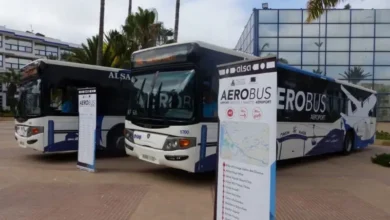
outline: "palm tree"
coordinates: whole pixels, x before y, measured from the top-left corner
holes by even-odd
[[[287,59],[283,58],[277,58],[277,61],[281,63],[288,64],[288,63]]]
[[[318,68],[319,69],[313,69],[313,72],[317,74],[322,75],[323,71]],[[324,73],[324,76],[326,76],[326,73]]]
[[[47,55],[46,58],[52,60],[56,60],[59,58],[57,56],[51,55]]]
[[[356,66],[351,69],[349,69],[343,73],[339,73],[339,75],[343,77],[343,79],[345,79],[354,84],[356,84],[360,82],[362,80],[373,75],[370,73],[364,73],[364,69],[358,66]]]
[[[14,97],[17,91],[17,87],[21,79],[21,74],[13,69],[8,69],[6,72],[0,73],[0,86],[4,83],[7,89],[6,97],[7,103],[10,106],[12,113],[15,113],[16,100],[15,97]]]
[[[104,29],[104,18],[105,4],[105,0],[100,0],[100,16],[99,29],[98,42],[96,60],[96,64],[98,65],[102,65],[103,47]]]
[[[349,3],[345,5],[344,8],[345,9],[351,9],[351,5]]]
[[[132,11],[132,0],[129,0],[128,12],[128,16],[131,15]]]
[[[174,36],[174,41],[177,42],[178,38],[179,22],[180,6],[180,0],[176,0],[175,18]]]
[[[73,54],[67,55],[69,56],[62,59],[64,60],[72,62],[73,62],[89,64],[93,65],[96,64],[97,57],[98,53],[99,36],[97,35],[87,39],[87,43],[81,45],[81,48],[77,48],[72,50]],[[101,61],[100,65],[105,66],[113,66],[114,60],[115,60],[115,56],[112,49],[113,45],[112,46],[113,42],[110,42],[106,40],[107,41],[103,42],[102,49],[102,53],[100,63]]]
[[[260,55],[264,52],[265,48],[269,47],[269,43],[264,43],[259,52],[259,56],[262,56]],[[278,62],[288,64],[288,61],[284,58],[277,58],[277,60]],[[269,53],[267,55],[269,56],[273,54]]]
[[[335,6],[345,0],[308,0],[307,5],[308,12],[308,16],[306,20],[306,22],[310,22],[314,20],[319,18],[324,12],[327,9],[337,7]]]
[[[152,10],[143,9],[139,7],[137,12],[135,14],[128,16],[126,23],[122,28],[124,33],[131,42],[138,44],[142,48],[146,48],[156,46],[159,40],[168,39],[169,34],[169,30],[164,28],[163,22],[155,22],[156,18],[156,13]]]
[[[124,24],[121,31],[113,30],[104,35],[101,65],[122,68],[130,68],[130,59],[133,52],[141,48],[147,48],[161,44],[172,43],[171,37],[173,36],[173,30],[165,28],[162,22],[156,22],[156,13],[152,10],[145,10],[139,7],[137,12],[129,15]],[[99,36],[94,36],[87,39],[87,42],[79,49],[72,50],[73,54],[65,54],[61,55],[61,59],[66,61],[90,64],[96,64],[98,45],[98,40]]]
[[[259,56],[262,56],[260,55],[264,52],[265,48],[269,47],[269,43],[264,43],[259,52]]]

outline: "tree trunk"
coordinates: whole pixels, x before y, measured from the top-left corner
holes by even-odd
[[[105,4],[105,0],[99,0],[101,1],[100,10],[100,17],[99,30],[99,34],[97,52],[97,57],[96,64],[98,65],[102,65],[103,47],[104,26],[104,18]]]
[[[180,0],[176,0],[176,5],[175,20],[174,35],[174,41],[177,42],[178,38],[179,21],[180,7]]]
[[[132,11],[132,0],[129,0],[128,12],[128,16],[130,16]]]

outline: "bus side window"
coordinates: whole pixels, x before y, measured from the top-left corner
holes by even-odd
[[[59,109],[61,108],[62,100],[62,89],[56,88],[52,88],[50,91],[50,107],[55,109]]]
[[[77,113],[78,109],[78,105],[77,107],[78,101],[77,102],[78,98],[77,88],[68,86],[67,87],[63,87],[51,88],[50,95],[50,107],[52,107],[57,113],[64,114],[73,114]]]

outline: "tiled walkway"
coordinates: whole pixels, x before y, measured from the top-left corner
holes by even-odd
[[[12,134],[13,122],[0,122],[0,220],[7,219],[13,220],[26,219],[30,220],[83,219],[104,220],[108,219],[165,220],[186,220],[211,220],[213,216],[214,175],[195,175],[155,166],[129,157],[117,158],[109,158],[101,156],[97,159],[97,173],[88,173],[76,169],[76,154],[42,155],[32,150],[17,148]],[[373,147],[369,149],[346,157],[338,156],[331,156],[278,165],[277,176],[277,219],[308,220],[322,219],[327,220],[336,219],[367,220],[371,219],[380,220],[390,219],[390,169],[380,167],[370,162],[370,157],[376,153],[390,150],[390,148]]]

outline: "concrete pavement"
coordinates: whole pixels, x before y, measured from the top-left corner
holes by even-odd
[[[98,173],[90,173],[78,170],[76,166],[77,154],[43,155],[32,150],[18,148],[13,137],[13,122],[0,122],[0,220],[7,219],[15,220],[22,219],[42,220],[47,219],[128,219],[143,220],[152,219],[171,220],[180,219],[197,220],[201,219],[210,220],[213,216],[214,174],[196,175],[152,165],[129,157],[110,157],[99,155],[96,162]],[[390,219],[390,170],[371,163],[369,158],[376,153],[390,151],[390,148],[380,147],[373,147],[346,157],[335,155],[312,159],[297,160],[292,162],[278,164],[277,177],[277,219],[309,220],[322,219],[380,220]]]

